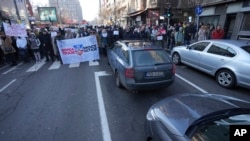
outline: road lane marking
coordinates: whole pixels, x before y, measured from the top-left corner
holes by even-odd
[[[48,70],[52,70],[59,69],[61,65],[60,61],[57,61],[53,62],[53,63],[49,68]]]
[[[191,82],[181,76],[177,74],[174,75],[176,76],[187,83],[195,88],[203,93],[208,93],[208,92],[198,86]]]
[[[80,63],[73,63],[69,65],[69,68],[75,68],[80,66]]]
[[[1,74],[5,74],[4,75],[16,69],[18,69],[16,68],[23,64],[23,62],[21,63],[16,66],[14,66],[5,72]]]
[[[42,59],[41,62],[35,64],[26,71],[27,72],[34,72],[39,70],[45,63],[45,59]]]
[[[111,138],[109,127],[109,126],[106,113],[105,108],[104,102],[103,100],[103,96],[102,94],[100,81],[99,77],[103,76],[107,76],[111,74],[109,74],[104,71],[99,71],[101,72],[95,72],[95,79],[96,87],[98,102],[99,111],[101,123],[102,129],[102,133],[103,141],[112,141]]]
[[[89,61],[89,66],[98,66],[99,64],[99,62],[97,61]]]
[[[2,88],[1,87],[0,92],[2,92],[3,91],[13,83],[17,80],[15,79],[13,80],[6,85]]]

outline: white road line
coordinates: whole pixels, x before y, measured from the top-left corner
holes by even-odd
[[[9,65],[5,65],[1,67],[0,70],[4,69],[5,68],[11,66]]]
[[[13,83],[17,80],[15,79],[13,80],[6,85],[2,88],[1,87],[0,92],[2,92],[3,91]]]
[[[38,71],[45,63],[43,59],[41,62],[35,64],[26,71],[27,72],[33,72]]]
[[[191,82],[181,76],[177,74],[174,75],[176,76],[187,83],[195,88],[203,93],[208,93],[208,92],[198,86]]]
[[[95,79],[97,95],[98,100],[98,104],[100,116],[101,123],[102,129],[102,133],[103,141],[112,141],[111,138],[109,127],[109,126],[106,113],[104,104],[103,97],[101,89],[100,81],[99,77],[104,76],[110,75],[111,74],[107,74],[105,71],[101,71],[99,72],[95,72]]]
[[[8,70],[1,74],[5,74],[4,75],[16,69],[18,69],[16,68],[23,64],[23,62],[19,64],[16,66],[14,66]]]
[[[53,63],[49,68],[48,70],[52,70],[59,69],[61,65],[60,61],[57,61],[53,62]]]
[[[69,65],[69,68],[75,68],[80,66],[80,63],[73,63]]]
[[[99,62],[97,61],[89,61],[89,66],[98,66],[99,64]]]

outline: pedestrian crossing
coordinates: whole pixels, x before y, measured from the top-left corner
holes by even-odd
[[[27,73],[39,71],[42,67],[46,64],[45,59],[44,59],[39,62],[32,64],[33,65],[29,67],[25,72],[29,72]],[[10,67],[8,70],[6,66],[5,68],[6,70],[1,73],[4,75],[8,74],[20,68],[24,63],[22,62],[20,63],[16,66]],[[55,70],[60,69],[63,64],[62,65],[60,61],[54,61],[48,68],[48,70]],[[78,68],[79,68],[81,63],[74,63],[70,64],[66,64],[63,66],[67,65],[69,69]],[[89,66],[98,66],[99,64],[99,62],[97,61],[89,61]]]

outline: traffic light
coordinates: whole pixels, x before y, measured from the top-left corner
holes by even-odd
[[[168,9],[167,7],[166,16],[169,18],[173,16],[173,15],[171,11],[171,10],[170,6]]]

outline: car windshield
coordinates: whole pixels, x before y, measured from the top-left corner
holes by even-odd
[[[240,115],[230,116],[229,118],[221,119],[213,122],[199,129],[192,137],[192,141],[224,141],[229,140],[230,131],[229,126],[232,125],[250,125],[250,114],[242,114]]]
[[[250,46],[244,46],[241,48],[250,54]]]
[[[161,49],[157,50],[143,50],[133,51],[132,56],[133,54],[134,65],[137,66],[143,66],[160,65],[165,64],[170,62],[171,61],[170,58],[169,58],[167,53],[163,50],[159,50]]]

